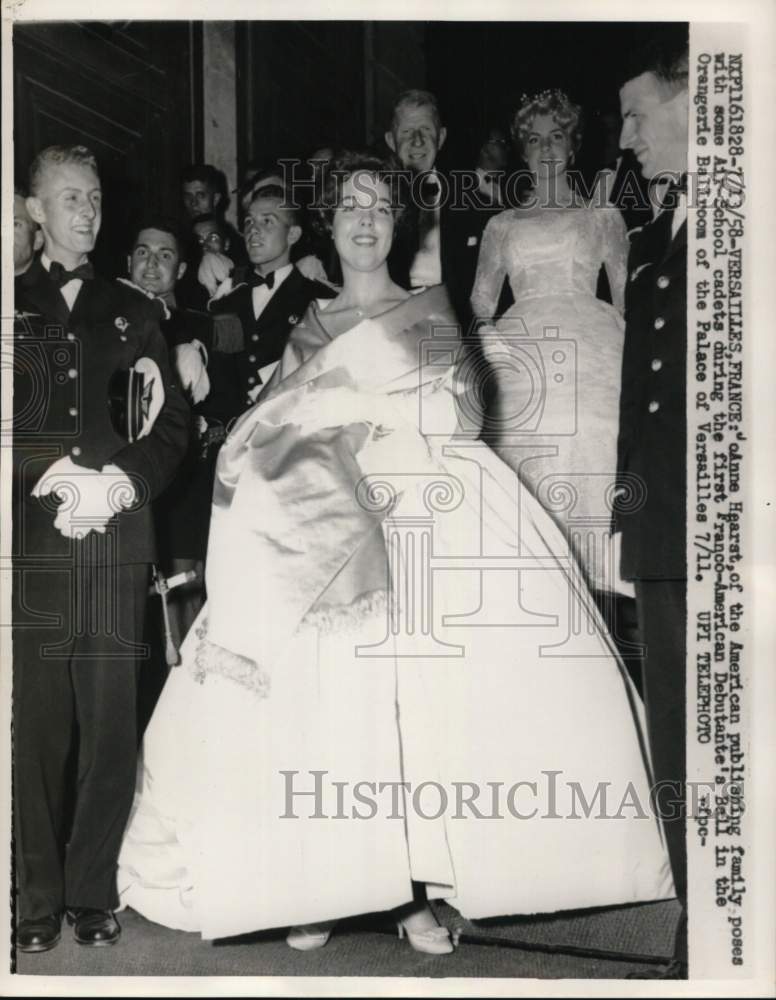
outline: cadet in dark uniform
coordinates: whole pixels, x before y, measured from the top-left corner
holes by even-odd
[[[247,211],[245,223],[245,245],[252,267],[236,271],[234,278],[226,278],[209,304],[209,311],[216,315],[234,314],[240,318],[243,335],[243,349],[233,356],[240,394],[235,416],[252,405],[264,380],[260,370],[280,360],[292,327],[301,319],[312,299],[332,299],[336,293],[327,285],[307,278],[290,262],[291,251],[302,235],[298,211],[284,189],[278,186],[264,186],[255,192]]]
[[[93,249],[101,221],[101,188],[94,157],[84,146],[47,148],[31,165],[28,210],[44,234],[44,249],[16,283],[13,515],[15,837],[19,899],[18,948],[30,952],[45,951],[58,943],[65,909],[80,944],[104,945],[116,942],[121,931],[112,911],[117,905],[115,871],[121,839],[132,802],[136,768],[136,682],[154,541],[150,502],[172,478],[188,444],[188,407],[172,377],[154,307],[137,291],[95,276],[86,255]]]
[[[233,316],[219,316],[183,307],[177,301],[176,288],[188,265],[182,259],[182,238],[173,221],[162,217],[150,217],[137,230],[127,264],[131,283],[154,301],[160,311],[160,326],[170,353],[171,362],[192,405],[192,431],[190,447],[172,483],[154,505],[160,544],[160,562],[167,576],[193,570],[197,578],[170,592],[168,606],[172,640],[178,647],[204,602],[204,565],[209,529],[214,473],[218,451],[228,431],[228,425],[242,403],[232,354],[242,348],[242,331],[239,321]]]
[[[687,346],[686,295],[687,273],[686,197],[678,183],[670,188],[655,219],[632,236],[626,297],[626,330],[623,361],[617,467],[625,490],[615,514],[616,529],[622,532],[621,576],[635,584],[640,637],[645,646],[644,695],[658,809],[663,818],[677,896],[683,905],[670,978],[687,975],[686,902],[687,890],[684,800],[686,774],[685,751],[686,592],[686,358]],[[623,120],[621,147],[633,150],[647,179],[670,172],[679,181],[687,170],[688,107],[688,61],[686,47],[675,53],[648,50],[620,91]]]

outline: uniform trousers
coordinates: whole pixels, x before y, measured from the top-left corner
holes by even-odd
[[[685,794],[686,772],[686,639],[687,616],[685,580],[636,580],[635,585],[640,637],[645,647],[643,678],[648,735],[654,780],[654,805],[662,819],[677,896],[684,909],[677,935],[677,958],[686,958],[687,859]]]
[[[34,919],[69,908],[115,909],[118,903],[115,877],[119,848],[133,799],[138,741],[136,715],[138,668],[145,651],[141,644],[149,575],[148,564],[97,566],[50,564],[27,565],[15,574],[13,726],[14,770],[14,829],[20,918]]]

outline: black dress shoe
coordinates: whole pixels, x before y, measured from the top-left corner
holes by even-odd
[[[90,946],[104,946],[114,944],[119,938],[121,934],[121,928],[112,911],[87,908],[68,909],[67,914],[68,922],[74,926],[74,936],[77,943]]]
[[[34,919],[22,919],[18,926],[16,943],[19,950],[28,953],[43,952],[54,948],[59,942],[61,935],[61,913],[57,913]]]

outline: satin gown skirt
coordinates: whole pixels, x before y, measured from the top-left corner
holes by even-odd
[[[258,693],[228,676],[209,673],[201,683],[195,676],[196,625],[183,645],[183,665],[173,669],[145,737],[136,801],[120,855],[119,886],[122,903],[162,924],[213,938],[394,908],[412,898],[412,879],[426,883],[430,897],[445,898],[466,917],[478,918],[650,901],[674,895],[660,829],[651,814],[639,708],[556,526],[529,496],[516,505],[514,474],[483,445],[473,444],[438,459],[481,509],[465,503],[435,517],[433,529],[433,590],[427,594],[432,627],[391,630],[385,606],[378,599],[366,602],[364,613],[300,628],[280,662],[271,666],[269,690]],[[477,559],[513,556],[517,552],[529,559],[529,568],[477,569]],[[444,569],[444,557],[456,557],[458,568]]]

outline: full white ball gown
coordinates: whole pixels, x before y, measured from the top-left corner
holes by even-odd
[[[210,601],[182,647],[182,665],[173,669],[145,736],[136,802],[120,856],[119,886],[122,902],[161,924],[213,938],[394,908],[412,899],[412,879],[472,918],[651,901],[674,895],[659,826],[651,814],[639,707],[559,530],[501,461],[481,441],[455,438],[455,373],[448,360],[417,383],[417,368],[383,355],[380,326],[371,320],[330,343],[313,307],[289,343],[276,394],[244,416],[219,460],[219,480],[235,491],[220,509],[217,486],[208,573]],[[355,455],[349,475],[399,482],[395,505],[350,555],[341,552],[334,571],[326,566],[349,529],[348,492],[336,485]],[[275,657],[246,659],[245,648],[266,648],[296,590],[324,577],[331,581]],[[418,343],[448,315],[431,290],[424,322],[407,323]],[[390,564],[392,579],[373,574],[387,540],[399,557]],[[372,429],[351,448],[339,433],[364,419]],[[267,532],[260,512],[282,495],[274,524]],[[308,573],[285,573],[284,566],[308,566]],[[256,507],[258,485],[270,499]]]

